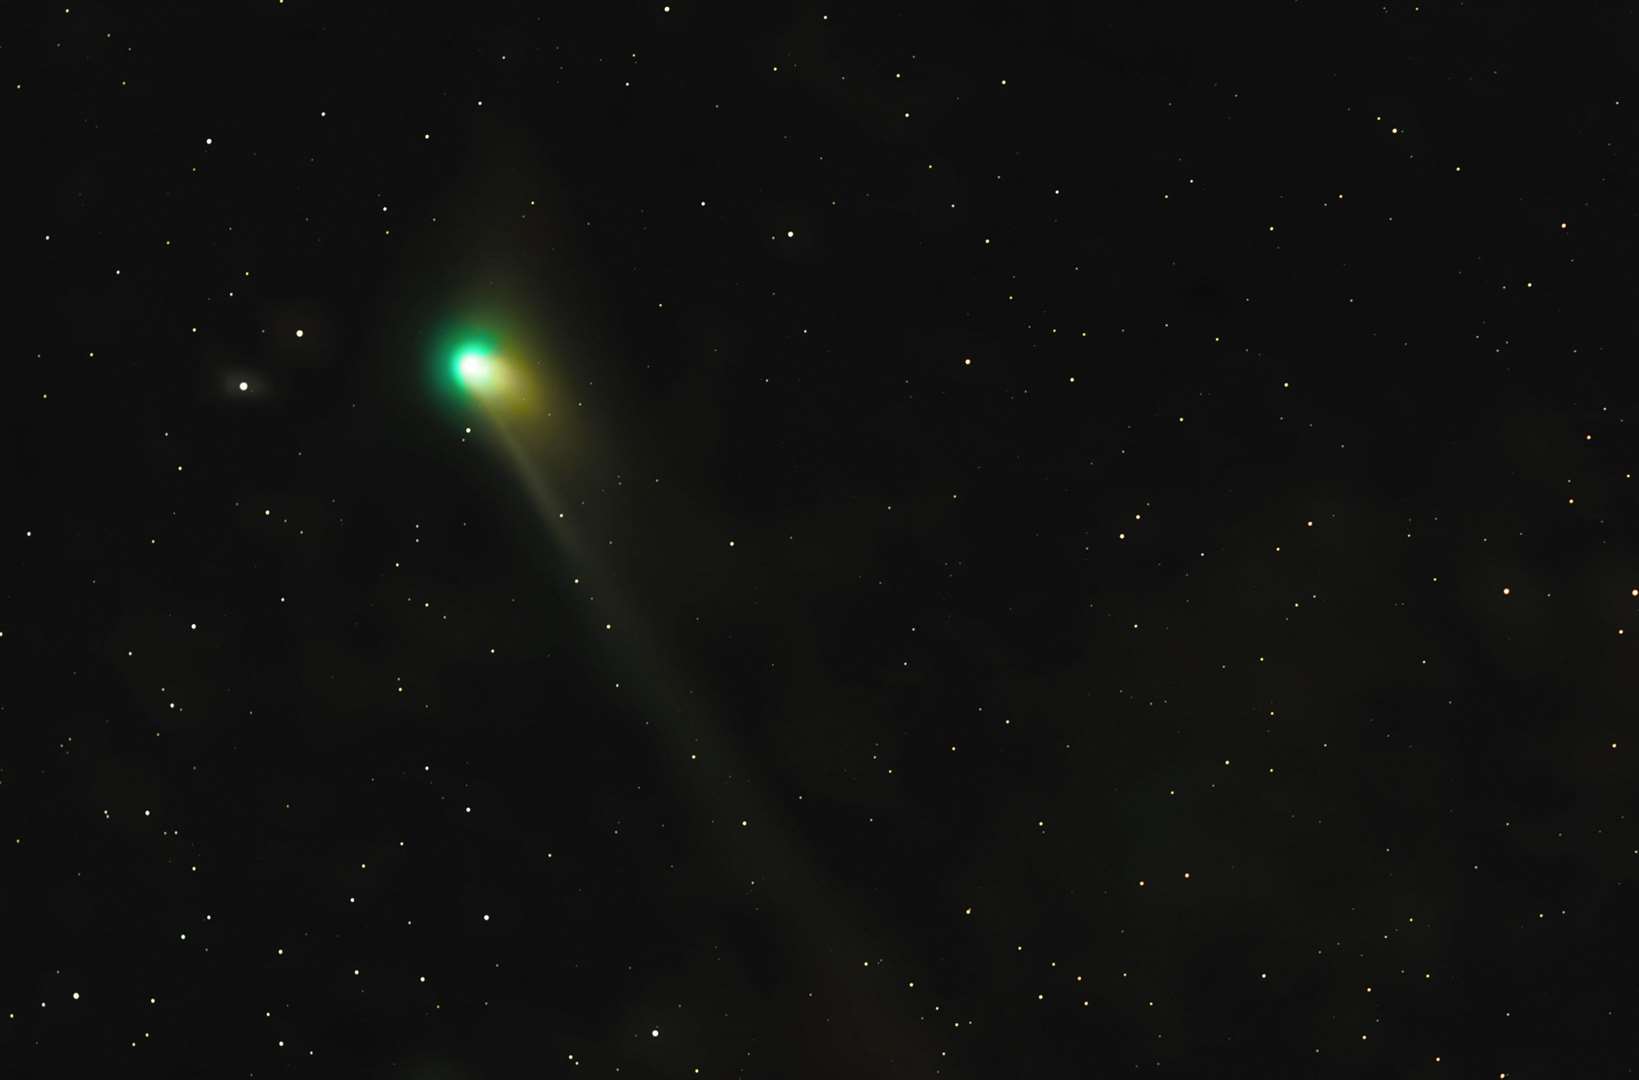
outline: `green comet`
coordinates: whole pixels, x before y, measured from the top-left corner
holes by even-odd
[[[547,383],[536,358],[541,354],[528,335],[509,325],[498,325],[494,315],[481,319],[465,318],[433,331],[423,354],[423,372],[436,394],[462,418],[470,418],[475,407],[495,423],[504,417],[518,435],[551,416],[543,407],[548,398]],[[555,436],[561,437],[561,424],[553,427]]]

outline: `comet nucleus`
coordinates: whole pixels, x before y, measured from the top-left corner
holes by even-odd
[[[462,385],[471,390],[482,390],[493,381],[495,365],[493,357],[484,349],[477,347],[467,347],[458,351],[454,366],[456,376]]]

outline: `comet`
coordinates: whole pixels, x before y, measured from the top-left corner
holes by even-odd
[[[883,1056],[898,1066],[934,1060],[935,1051],[918,1028],[891,1006],[886,985],[858,985],[854,964],[882,953],[888,937],[870,911],[850,901],[813,860],[803,857],[799,834],[780,795],[754,779],[759,774],[709,708],[690,707],[694,683],[672,665],[672,650],[646,626],[642,606],[627,602],[596,537],[619,526],[610,520],[598,525],[595,475],[601,458],[578,395],[551,377],[551,349],[527,334],[464,333],[444,337],[438,364],[448,385],[481,414],[481,429],[509,458],[518,482],[559,547],[587,582],[596,582],[597,601],[584,612],[588,625],[624,662],[630,689],[661,722],[652,728],[666,755],[683,765],[677,775],[701,822],[728,822],[716,837],[726,862],[760,883],[759,892],[795,934],[824,946],[799,950],[826,1001],[826,1009],[854,1029],[854,1038],[839,1043],[832,1028],[816,1029],[803,1053],[808,1060],[835,1062],[825,1073],[859,1072],[856,1054]],[[724,777],[735,777],[731,795],[725,795]],[[574,483],[588,487],[578,495]]]

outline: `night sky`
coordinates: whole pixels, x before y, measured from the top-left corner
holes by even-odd
[[[1639,569],[1633,244],[1639,175],[1634,12],[1517,4],[987,5],[632,4],[118,3],[16,6],[7,40],[10,306],[0,584],[0,1073],[10,1076],[493,1078],[1592,1077],[1633,1073]]]

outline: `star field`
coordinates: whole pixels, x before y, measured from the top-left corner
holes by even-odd
[[[261,0],[241,5],[35,5],[6,49],[19,179],[8,236],[17,269],[0,639],[0,908],[12,942],[0,967],[0,1072],[9,1075],[836,1077],[1630,1076],[1635,1066],[1630,923],[1639,853],[1632,725],[1639,600],[1634,430],[1632,13],[1431,4],[1180,9],[471,4],[457,9]]]

